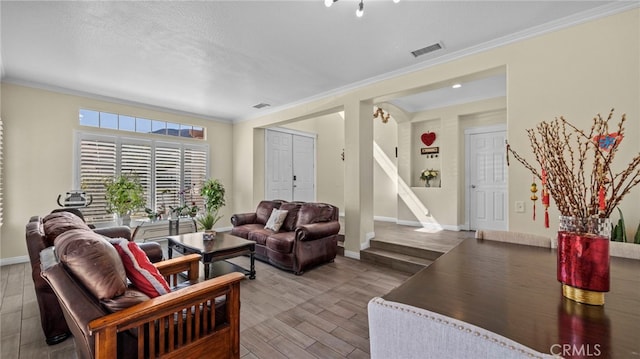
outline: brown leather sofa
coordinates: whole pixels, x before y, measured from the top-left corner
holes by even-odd
[[[240,281],[244,279],[244,275],[236,272],[202,282],[198,282],[200,255],[192,254],[152,264],[172,288],[171,292],[158,295],[150,299],[141,288],[127,282],[133,265],[128,256],[121,257],[110,241],[90,231],[75,228],[56,237],[54,246],[41,250],[42,276],[52,289],[60,303],[65,318],[74,337],[77,357],[81,359],[174,358],[239,358],[240,350],[239,339]],[[149,277],[144,275],[133,281],[146,286]],[[187,272],[187,285],[179,279],[182,272]],[[145,267],[144,271],[150,274],[152,270]],[[118,250],[123,245],[117,242]]]
[[[78,226],[87,226],[82,218],[68,211],[57,211],[45,217],[33,216],[26,225],[26,242],[30,259],[35,290],[40,313],[41,323],[47,345],[53,345],[63,341],[69,337],[70,332],[57,299],[51,288],[41,277],[41,271],[40,252],[46,248],[51,247],[56,236],[68,229]],[[92,230],[109,238],[125,238],[131,240],[131,231],[128,227],[120,226]],[[139,244],[153,263],[162,260],[163,255],[161,247],[158,243],[149,243]],[[44,232],[46,227],[49,233]],[[47,220],[48,226],[44,225]]]
[[[266,200],[259,203],[255,212],[239,214],[235,214],[230,218],[233,228],[230,234],[257,242],[255,257],[285,270],[290,270],[299,275],[309,268],[324,263],[333,261],[337,253],[337,237],[340,227],[338,219],[339,212],[337,207],[324,203],[317,203],[289,202],[277,200],[271,201]],[[278,233],[264,227],[274,209],[286,210],[287,214],[283,224]]]

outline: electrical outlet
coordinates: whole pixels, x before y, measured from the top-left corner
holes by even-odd
[[[525,211],[525,205],[523,201],[516,201],[515,204],[515,212],[520,213],[524,213]]]

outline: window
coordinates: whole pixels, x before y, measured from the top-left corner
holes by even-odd
[[[154,134],[166,136],[182,137],[196,139],[204,139],[204,128],[202,127],[185,124],[179,124],[170,122],[141,118],[118,114],[82,109],[79,112],[79,118],[80,124],[84,126],[101,128],[124,131],[141,133]]]
[[[76,145],[79,160],[76,172],[76,179],[81,189],[93,196],[93,204],[82,211],[88,222],[112,221],[113,216],[107,212],[104,197],[104,179],[123,173],[134,173],[143,185],[147,199],[147,207],[156,211],[163,205],[168,211],[170,207],[176,208],[186,203],[190,205],[193,203],[202,209],[203,200],[199,195],[200,186],[206,178],[208,171],[208,146],[174,142],[170,142],[83,133],[78,133]],[[145,215],[142,211],[137,216],[142,217]]]

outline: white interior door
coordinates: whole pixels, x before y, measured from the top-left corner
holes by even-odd
[[[315,201],[315,139],[310,137],[295,135],[293,137],[293,200],[298,201],[311,202]]]
[[[266,199],[280,199],[288,201],[293,200],[293,164],[292,160],[293,156],[292,138],[291,134],[275,131],[266,131]]]
[[[507,230],[507,177],[505,146],[506,131],[493,128],[488,128],[474,133],[466,134],[467,158],[467,199],[468,197],[469,230],[484,229]]]
[[[266,136],[265,191],[266,199],[280,199],[288,201],[315,201],[315,138],[308,136],[273,130],[266,130]]]

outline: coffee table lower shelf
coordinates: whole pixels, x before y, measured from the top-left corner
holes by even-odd
[[[255,279],[256,275],[254,253],[255,255],[255,242],[251,241],[225,233],[218,233],[215,239],[210,241],[203,240],[202,233],[191,233],[180,235],[167,237],[168,241],[168,255],[171,259],[174,251],[183,255],[192,254],[199,254],[202,256],[201,260],[204,266],[204,280],[231,272],[239,272],[249,276],[249,279]],[[250,269],[244,268],[236,264],[226,261],[237,256],[248,255],[250,258]]]

